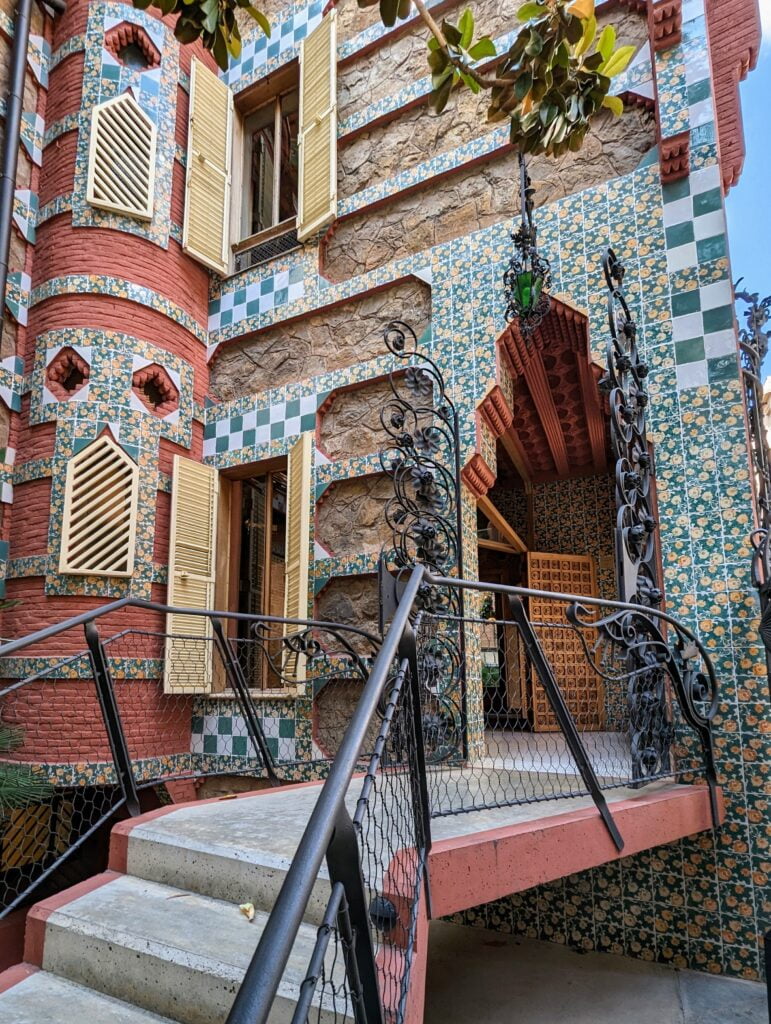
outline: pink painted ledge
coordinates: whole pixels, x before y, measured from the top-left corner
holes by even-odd
[[[432,916],[436,918],[460,912],[490,901],[704,831],[713,828],[708,787],[704,786],[674,786],[619,801],[609,801],[609,807],[625,843],[623,851],[618,852],[594,805],[551,817],[437,841],[433,845],[429,860],[432,897]],[[722,792],[718,789],[718,804],[721,824],[725,815]]]

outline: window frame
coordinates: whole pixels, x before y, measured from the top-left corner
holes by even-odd
[[[296,229],[297,215],[248,236],[243,235],[244,226],[251,218],[252,193],[249,187],[251,149],[246,131],[246,125],[249,118],[272,103],[276,109],[282,97],[297,91],[299,109],[299,61],[295,60],[267,77],[236,99],[232,147],[233,187],[232,196],[248,194],[248,213],[242,203],[231,202],[231,217],[230,274],[235,273],[235,255]],[[279,194],[275,184],[280,181],[280,161],[274,168],[274,216]],[[274,108],[274,137],[277,112]],[[298,205],[299,201],[299,177],[298,173]]]

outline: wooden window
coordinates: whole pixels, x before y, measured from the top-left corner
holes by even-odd
[[[297,210],[297,182],[298,92],[296,87],[272,98],[269,102],[243,120],[244,179],[241,237],[247,239],[279,226],[287,230],[294,227]]]
[[[178,608],[213,609],[215,569],[214,541],[216,534],[218,474],[214,468],[175,455],[173,469],[167,603]],[[213,647],[211,623],[209,617],[168,613],[166,629],[167,633],[164,667],[164,692],[187,693],[209,692],[212,688],[213,666]]]
[[[303,433],[290,450],[288,460],[286,550],[284,600],[284,617],[290,619],[307,619],[308,606],[310,503],[311,465],[312,453],[311,432]],[[291,655],[285,661],[284,672],[299,683],[305,680],[305,657],[301,655]],[[285,626],[285,632],[294,631],[292,626]]]
[[[129,92],[93,107],[92,116],[87,187],[87,200],[91,205],[114,212],[146,220],[152,219],[156,150],[156,127]]]
[[[189,254],[220,274],[227,273],[229,258],[228,224],[231,182],[232,96],[230,88],[194,57],[191,64],[190,110],[186,178],[186,197],[183,230],[183,247]]]
[[[299,155],[299,190],[298,239],[303,241],[335,219],[337,206],[337,64],[336,11],[332,10],[301,44],[300,56]]]
[[[128,577],[133,573],[138,489],[138,466],[108,435],[102,435],[70,460],[67,467],[59,569],[60,573]]]

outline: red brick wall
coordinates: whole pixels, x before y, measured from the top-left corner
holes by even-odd
[[[208,272],[170,239],[167,250],[131,234],[106,229],[73,227],[70,213],[48,219],[39,227],[31,270],[33,289],[56,277],[80,274],[116,277],[152,289],[183,310],[205,329],[208,303]],[[120,331],[146,341],[190,363],[194,371],[194,398],[202,403],[209,387],[205,345],[182,325],[160,311],[106,294],[55,295],[31,307],[26,341],[22,336],[20,351],[27,373],[34,367],[35,340],[42,332],[75,326]],[[22,688],[7,711],[25,727],[25,756],[54,761],[92,761],[110,758],[92,680],[40,682]],[[189,751],[191,697],[164,698],[159,683],[121,681],[116,686],[132,755],[142,757]],[[42,576],[8,580],[7,597],[20,602],[4,614],[3,635],[17,637],[105,604],[106,597],[46,596]],[[52,480],[40,479],[17,485],[8,528],[11,558],[47,555]],[[41,205],[74,190],[77,132],[67,132],[44,149],[39,188]],[[48,125],[80,110],[84,54],[68,56],[51,73],[45,117]],[[34,459],[55,457],[55,424],[30,426],[28,396],[14,429],[18,465]],[[129,627],[157,630],[164,625],[162,614],[130,607],[99,624],[104,636]],[[21,657],[58,657],[84,650],[84,631],[79,627],[19,653]],[[55,23],[54,50],[72,36],[85,34],[88,11],[87,0],[72,0]],[[168,557],[169,494],[157,493],[155,559],[162,563]],[[201,458],[202,426],[194,425],[192,451],[162,441],[159,459],[164,472],[169,473],[174,452]],[[184,202],[184,170],[174,162],[171,217],[181,224]],[[174,137],[181,146],[186,146],[188,97],[180,87]],[[127,657],[160,657],[160,648],[149,654],[147,640],[134,639],[119,652]],[[180,58],[181,69],[189,73],[192,52],[203,55],[200,47],[185,47]],[[153,600],[165,601],[166,587],[153,585]],[[208,54],[202,58],[212,68]]]

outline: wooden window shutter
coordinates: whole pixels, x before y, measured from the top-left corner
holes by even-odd
[[[218,473],[214,468],[175,455],[173,469],[167,603],[175,607],[212,609],[214,600],[216,519],[218,499]],[[211,622],[208,617],[168,613],[166,627],[167,634],[164,669],[164,691],[168,693],[192,693],[211,692],[213,672],[213,647]]]
[[[104,434],[69,460],[66,476],[62,536],[59,566],[60,573],[128,577],[133,573],[137,510],[139,469],[137,465],[111,437]]]
[[[312,447],[311,442],[312,432],[305,432],[289,451],[288,462],[286,530],[284,616],[290,619],[307,619],[308,603],[310,512]],[[305,678],[305,656],[291,654],[285,660],[283,673],[301,683]],[[285,632],[294,632],[297,627],[285,626]]]
[[[154,124],[130,93],[126,92],[93,108],[92,115],[87,184],[87,202],[96,207],[146,220],[152,219],[153,210],[157,131]]]
[[[337,201],[337,67],[336,11],[332,10],[301,44],[300,55],[299,145],[299,183],[298,240],[304,240],[332,221],[336,217]]]
[[[229,267],[228,232],[230,196],[233,101],[230,89],[200,61],[193,57],[191,65],[190,106],[186,177],[186,193],[183,228],[183,249],[208,267],[224,275]]]

